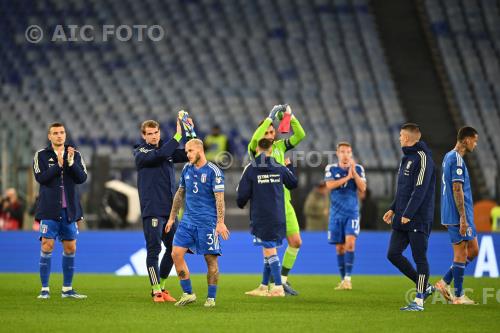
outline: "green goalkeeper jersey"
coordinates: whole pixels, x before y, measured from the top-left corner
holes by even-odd
[[[274,142],[272,146],[272,156],[280,165],[285,165],[285,152],[294,148],[305,138],[306,134],[300,123],[295,116],[292,116],[290,123],[293,131],[293,135],[286,139],[281,139]],[[259,140],[263,138],[267,129],[272,123],[272,118],[266,118],[262,124],[258,127],[254,133],[248,146],[248,152],[251,158],[256,157],[256,150]],[[285,187],[284,188],[285,200],[289,201],[291,199],[289,190]]]

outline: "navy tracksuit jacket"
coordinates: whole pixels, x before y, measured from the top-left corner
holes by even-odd
[[[251,234],[265,241],[282,240],[286,235],[286,221],[284,195],[284,186],[291,190],[297,187],[298,182],[292,170],[279,164],[273,157],[268,157],[263,154],[256,157],[254,161],[246,167],[241,177],[237,190],[237,203],[238,207],[243,208],[249,200],[251,201],[250,214],[250,222]]]

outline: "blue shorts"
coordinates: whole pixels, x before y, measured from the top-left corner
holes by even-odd
[[[179,224],[173,240],[173,246],[176,246],[189,249],[193,254],[208,255],[222,255],[222,254],[219,236],[215,236],[215,228],[204,228],[191,225],[184,222],[179,223]]]
[[[470,224],[466,232],[466,236],[461,236],[460,233],[460,225],[447,225],[448,234],[449,234],[452,244],[457,244],[463,241],[469,241],[474,239],[477,235],[476,230],[474,224]]]
[[[53,239],[59,239],[60,241],[67,240],[76,240],[79,232],[76,221],[68,221],[67,217],[67,213],[66,209],[61,210],[62,221],[48,220],[40,220],[40,241],[42,238]]]
[[[345,218],[335,219],[332,221],[330,221],[328,232],[328,242],[331,244],[341,244],[345,243],[345,236],[350,235],[358,237],[360,230],[359,219]]]
[[[266,241],[262,240],[259,238],[255,236],[253,238],[253,245],[256,246],[260,246],[267,249],[276,248],[277,248],[281,247],[283,242],[282,240]]]

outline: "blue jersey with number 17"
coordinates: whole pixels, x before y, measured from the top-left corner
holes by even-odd
[[[193,164],[186,164],[181,174],[179,187],[185,188],[185,208],[181,223],[185,223],[194,226],[206,228],[215,228],[217,221],[217,215],[215,197],[215,193],[220,192],[224,192],[224,177],[223,172],[214,164],[209,162],[198,169]]]
[[[460,224],[459,214],[455,204],[453,193],[453,183],[458,182],[462,183],[463,188],[465,209],[467,222],[470,226],[474,225],[473,202],[472,194],[468,170],[462,157],[457,151],[453,150],[446,154],[443,160],[442,169],[441,208],[441,225],[456,225]]]
[[[354,179],[351,179],[342,186],[331,191],[330,198],[330,222],[337,219],[359,219],[358,189]],[[334,181],[347,176],[350,170],[340,167],[337,163],[328,165],[325,169],[325,181]],[[366,181],[364,168],[357,163],[355,167],[357,174],[365,181]]]

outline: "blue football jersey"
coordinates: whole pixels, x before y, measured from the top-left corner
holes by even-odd
[[[468,170],[463,159],[457,151],[453,150],[445,155],[442,166],[441,211],[441,225],[456,225],[460,223],[459,213],[456,207],[453,192],[453,182],[460,182],[463,184],[464,200],[467,223],[470,225],[474,225],[473,201],[469,176]]]
[[[347,218],[352,219],[359,219],[359,204],[357,191],[358,191],[355,181],[352,179],[342,186],[331,191],[330,196],[330,220]],[[335,164],[328,165],[325,169],[325,181],[337,180],[348,175],[348,169],[340,168],[336,162]],[[366,181],[364,168],[360,165],[356,163],[356,171],[362,179]]]
[[[214,193],[219,192],[224,192],[224,177],[223,172],[214,164],[210,162],[198,169],[194,165],[186,164],[181,175],[179,187],[185,188],[185,208],[182,220],[182,223],[186,223],[195,226],[207,228],[215,228],[217,221],[216,203]]]

